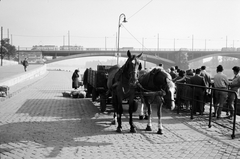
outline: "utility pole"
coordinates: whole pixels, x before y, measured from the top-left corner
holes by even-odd
[[[107,37],[105,37],[105,50],[107,50],[107,43],[106,45],[107,41]]]
[[[2,43],[3,37],[3,27],[1,27],[1,67],[3,64],[3,45],[2,47],[3,41]]]
[[[68,31],[68,50],[70,50],[70,31]]]
[[[157,51],[159,51],[159,34],[158,32],[157,39],[158,39],[157,42]]]
[[[226,49],[227,47],[227,39],[228,37],[226,35]]]

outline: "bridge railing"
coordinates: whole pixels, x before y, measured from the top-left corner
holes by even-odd
[[[187,102],[191,102],[189,103],[188,103],[190,107],[190,119],[194,119],[193,118],[194,111],[196,111],[197,105],[195,104],[200,103],[204,107],[205,104],[209,103],[209,112],[208,117],[209,115],[208,122],[209,122],[208,127],[211,128],[212,118],[212,108],[214,107],[219,107],[217,108],[221,107],[217,105],[216,100],[215,93],[216,91],[221,92],[225,92],[231,95],[233,94],[235,98],[234,100],[234,104],[232,128],[228,127],[223,124],[219,123],[216,120],[215,123],[217,124],[227,128],[232,129],[232,134],[231,136],[233,140],[235,138],[236,122],[236,117],[239,103],[237,102],[239,101],[237,93],[231,90],[225,90],[212,87],[206,87],[197,85],[182,83],[176,83],[177,87],[177,97],[176,95],[177,103],[177,112],[179,115],[181,108],[181,103],[183,99],[185,103]],[[196,99],[195,97],[196,89],[210,90],[210,94],[209,101],[205,102],[205,97],[202,98],[203,100]],[[222,107],[222,109],[226,109],[226,111],[230,111],[230,108],[228,107]],[[224,105],[225,103],[225,105],[230,104],[225,101]],[[216,116],[218,116],[217,115],[216,111],[214,111]]]
[[[42,48],[34,49],[31,47],[18,47],[17,50],[26,51],[117,51],[117,49],[115,48],[86,48],[76,49],[70,48],[69,50],[67,49],[61,50],[61,49],[57,47],[53,48]],[[123,51],[127,50],[136,51],[154,51],[178,51],[182,49],[180,48],[158,48],[160,49],[154,48],[121,48],[118,50]],[[221,49],[200,49],[202,48],[190,49],[187,48],[183,50],[192,51],[221,51]]]

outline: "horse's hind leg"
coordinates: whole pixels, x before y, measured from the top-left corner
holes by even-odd
[[[152,131],[152,124],[151,119],[152,109],[151,105],[147,102],[146,104],[148,111],[148,123],[146,129],[146,131]]]
[[[117,118],[116,111],[114,109],[113,119],[111,123],[111,125],[116,125]]]
[[[117,119],[117,107],[116,103],[117,105],[116,100],[113,96],[112,98],[112,104],[114,112],[113,117],[113,119],[111,123],[112,125],[116,125]]]
[[[158,118],[158,129],[157,134],[162,134],[160,135],[164,134],[162,132],[163,129],[161,117],[162,117],[162,106],[163,104],[161,100],[160,103],[158,105],[158,112],[157,110]]]
[[[141,106],[139,118],[141,120],[143,120],[144,114],[144,103],[141,103]]]
[[[139,118],[140,120],[147,119],[148,119],[147,111],[147,107],[145,103],[145,100],[143,99],[141,99],[141,106]]]

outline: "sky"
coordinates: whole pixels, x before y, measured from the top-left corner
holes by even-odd
[[[116,48],[119,18],[123,12],[126,17],[127,23],[123,23],[120,28],[120,36],[119,47],[131,47],[148,50],[159,48],[160,49],[186,48],[201,49],[219,49],[222,47],[240,47],[240,16],[239,12],[240,4],[240,0],[0,0],[0,24],[3,28],[3,38],[9,37],[13,45],[21,47],[31,47],[34,45],[53,45],[60,46],[69,44],[82,46],[85,48]],[[124,18],[120,17],[120,24]]]

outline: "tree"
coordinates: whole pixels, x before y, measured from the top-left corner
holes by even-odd
[[[3,48],[2,57],[0,58],[4,59],[7,55],[7,58],[8,60],[12,59],[16,59],[17,57],[16,58],[17,53],[16,51],[16,47],[12,45],[8,42],[10,42],[10,40],[11,39],[5,38],[1,40],[2,48]]]
[[[184,70],[188,69],[189,68],[188,57],[188,53],[184,51],[183,52],[179,51],[181,52],[178,52],[175,56],[176,63],[179,67],[180,68]]]

